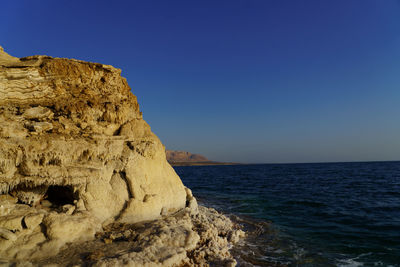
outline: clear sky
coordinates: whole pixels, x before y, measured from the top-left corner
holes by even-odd
[[[145,119],[167,148],[203,154],[212,160],[246,162],[313,162],[338,161],[400,160],[400,2],[395,0],[292,0],[252,0],[150,1],[93,1],[73,0],[25,1],[1,1],[0,18],[0,43],[10,55],[21,57],[36,54],[74,58],[108,64],[121,68],[139,102]]]

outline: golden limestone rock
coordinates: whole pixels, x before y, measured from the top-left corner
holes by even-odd
[[[70,59],[35,56],[20,58],[10,56],[0,48],[0,259],[32,259],[55,254],[67,242],[90,240],[105,225],[116,222],[129,224],[156,219],[186,207],[186,191],[180,179],[166,160],[165,148],[142,117],[137,100],[120,71],[112,66]]]
[[[8,55],[0,47],[0,266],[233,266],[237,263],[228,249],[244,235],[239,226],[223,215],[214,210],[199,206],[190,189],[186,188],[166,159],[165,148],[143,119],[136,98],[131,92],[126,80],[120,76],[121,71],[111,66],[69,59],[34,56],[19,59]]]

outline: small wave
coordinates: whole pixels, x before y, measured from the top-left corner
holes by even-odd
[[[338,260],[338,262],[337,266],[340,267],[356,267],[363,266],[364,264],[360,262],[356,261],[353,259],[344,259],[342,260]]]
[[[360,262],[360,259],[364,257],[367,257],[373,254],[370,252],[368,253],[363,253],[359,255],[356,257],[351,258],[347,259],[338,259],[338,266],[343,267],[353,267],[364,266],[364,263]],[[375,263],[374,265],[376,265]]]

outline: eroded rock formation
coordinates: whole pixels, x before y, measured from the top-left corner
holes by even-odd
[[[16,256],[10,251],[15,245],[13,239],[36,237],[39,243],[47,236],[51,239],[63,238],[66,234],[71,241],[78,238],[82,238],[82,234],[74,227],[66,228],[78,221],[85,238],[89,235],[93,236],[97,225],[115,220],[126,223],[131,223],[159,218],[161,214],[174,212],[185,207],[186,193],[183,184],[165,159],[164,147],[143,119],[136,98],[131,92],[126,80],[120,76],[121,71],[111,66],[74,60],[41,56],[35,56],[17,59],[0,50],[0,191],[2,200],[0,208],[0,224],[2,235],[10,237],[0,241],[3,255]],[[68,216],[57,211],[65,209],[72,214]],[[45,226],[45,232],[34,229]],[[42,208],[29,209],[29,205]],[[62,230],[58,229],[58,224],[62,224]],[[20,248],[15,254],[22,254]]]
[[[101,266],[128,265],[136,266],[144,264],[168,266],[190,264],[204,265],[211,258],[218,262],[235,263],[228,251],[228,238],[241,234],[226,217],[203,208],[200,213],[195,199],[166,160],[165,148],[143,119],[137,102],[120,70],[108,65],[46,56],[33,56],[19,59],[6,54],[0,46],[0,261],[42,265],[48,263],[61,265],[84,264],[84,259]],[[87,258],[80,252],[95,250],[99,242],[109,252],[115,242],[111,234],[118,236],[129,243],[124,253],[98,257]],[[59,262],[67,246],[74,247],[78,260],[73,258]],[[137,224],[151,221],[160,218],[164,218],[141,229]],[[213,224],[208,220],[215,220],[220,224]]]

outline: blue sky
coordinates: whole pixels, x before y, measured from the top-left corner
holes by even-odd
[[[302,162],[400,160],[400,1],[361,0],[303,1],[299,0],[193,1],[62,1],[3,1],[0,13],[0,45],[12,55],[20,57],[36,54],[73,58],[109,64],[121,68],[139,102],[145,119],[167,148],[201,153],[213,160],[245,162]]]

